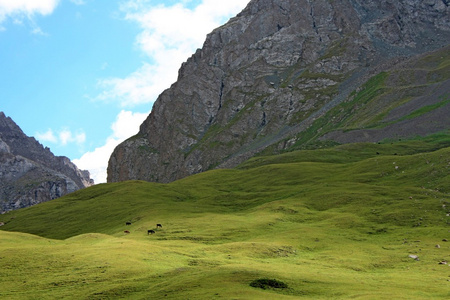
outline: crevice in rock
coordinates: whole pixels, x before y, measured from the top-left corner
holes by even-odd
[[[319,34],[315,18],[313,3],[313,2],[309,0],[308,3],[309,1],[310,7],[310,15],[312,19],[313,30],[314,29],[317,35],[318,34]]]
[[[280,9],[283,15],[288,15],[288,10],[281,5],[278,5],[278,6]]]
[[[404,27],[404,22],[402,21],[402,17],[400,15],[396,14],[394,17],[395,20],[398,25],[400,30],[403,31]]]
[[[223,92],[225,87],[224,81],[222,78],[219,94],[219,105],[218,112],[222,107]]]
[[[264,127],[266,124],[266,114],[264,111],[263,114],[261,123],[261,127]]]

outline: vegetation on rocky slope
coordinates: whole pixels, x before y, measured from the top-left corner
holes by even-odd
[[[449,128],[449,105],[445,104],[449,92],[448,61],[450,30],[448,19],[449,7],[440,0],[414,1],[283,0],[252,0],[240,14],[208,35],[203,45],[180,68],[177,81],[158,97],[147,120],[141,125],[138,136],[123,142],[113,151],[108,168],[108,183],[135,179],[166,183],[215,168],[232,168],[261,152],[269,153],[331,143],[376,142],[395,137],[408,138],[414,135],[429,135]],[[142,152],[142,146],[153,150]],[[440,108],[436,101],[443,102]]]

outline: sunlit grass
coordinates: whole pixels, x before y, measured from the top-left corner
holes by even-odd
[[[46,203],[2,215],[0,221],[6,223],[0,232],[0,299],[121,299],[340,299],[345,298],[368,299],[445,299],[450,297],[448,265],[439,265],[441,261],[450,260],[450,243],[443,241],[450,238],[450,195],[450,148],[445,147],[445,137],[438,143],[422,140],[382,144],[353,144],[320,151],[299,151],[277,156],[258,157],[242,165],[239,169],[210,171],[167,184],[159,184],[136,181],[98,185]],[[267,278],[283,282],[288,287],[264,289],[250,286],[251,281]],[[418,255],[419,261],[412,259],[408,255]],[[155,230],[155,234],[147,235],[149,229]],[[160,222],[164,228],[155,228]]]

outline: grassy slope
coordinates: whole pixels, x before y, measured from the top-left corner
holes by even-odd
[[[216,170],[196,175],[165,185],[137,181],[98,185],[50,202],[2,215],[0,221],[7,223],[0,232],[0,298],[15,299],[57,298],[96,299],[119,298],[144,299],[294,299],[299,298],[330,299],[353,298],[376,299],[442,299],[450,297],[450,266],[437,264],[442,260],[450,260],[450,242],[441,241],[450,238],[450,176],[450,149],[447,134],[439,139],[382,144],[353,144],[325,150],[291,152],[280,156],[259,157],[233,170]],[[249,287],[251,281],[260,278],[272,278],[285,282],[290,288],[281,290]],[[147,236],[147,229],[154,229],[157,222],[165,226],[153,235]],[[419,255],[420,262],[409,258],[410,254]],[[126,221],[132,221],[132,226],[125,226]]]
[[[290,147],[289,151],[301,149],[314,149],[324,145],[318,139],[328,133],[341,130],[348,133],[354,130],[366,129],[379,130],[391,125],[400,123],[405,120],[412,119],[422,116],[449,105],[450,101],[449,89],[445,87],[450,77],[450,46],[422,57],[414,58],[403,66],[398,65],[391,69],[382,72],[370,78],[358,91],[354,91],[347,100],[341,103],[314,121],[312,125],[304,131],[298,134],[296,144]],[[411,112],[402,116],[406,104],[415,103]],[[268,147],[263,153],[278,153],[272,147]],[[413,136],[414,132],[407,133],[403,132],[403,136]],[[428,103],[423,99],[427,99],[433,103]],[[397,110],[396,114],[388,116]],[[423,98],[420,102],[416,100]],[[430,121],[434,121],[432,116]]]

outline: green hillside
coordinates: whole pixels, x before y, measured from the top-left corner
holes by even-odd
[[[297,135],[295,144],[291,146],[289,150],[309,148],[313,148],[334,142],[345,143],[380,140],[384,138],[413,137],[420,131],[422,135],[429,135],[448,127],[448,116],[450,112],[450,47],[448,46],[433,52],[412,58],[372,76],[359,88],[352,91],[347,99],[316,119],[309,127]],[[265,150],[266,153],[276,153],[279,147],[270,147]]]
[[[209,171],[168,184],[159,184],[137,181],[96,185],[61,198],[0,216],[0,222],[5,222],[0,231],[0,299],[121,299],[340,299],[345,298],[368,299],[446,299],[450,297],[450,266],[438,263],[450,260],[450,167],[450,134],[445,132],[430,138],[379,144],[350,144],[322,150],[291,152],[276,156],[256,157],[235,169]],[[147,235],[149,229],[156,230],[155,234]],[[159,222],[164,228],[155,228]],[[418,261],[409,256],[418,255]]]

